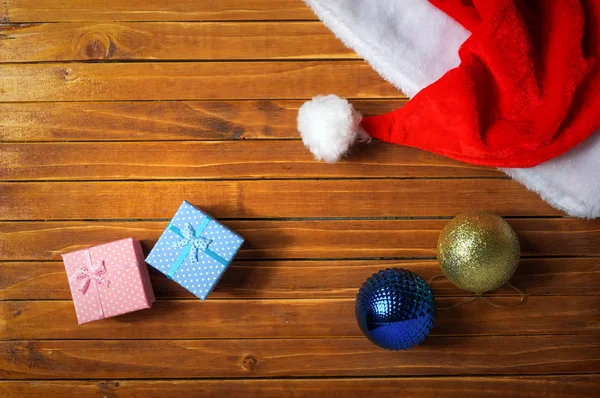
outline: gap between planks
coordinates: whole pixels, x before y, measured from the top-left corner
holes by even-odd
[[[482,177],[507,179],[508,177],[495,169],[469,165],[412,148],[390,145],[379,142],[357,148],[348,160],[334,165],[316,161],[300,140],[243,140],[237,141],[140,142],[60,143],[8,143],[0,144],[3,153],[0,157],[0,181],[80,181],[101,180],[105,181],[146,180],[185,180],[284,179],[305,180],[348,179],[357,178],[368,179],[471,178]]]
[[[0,382],[0,392],[4,391],[6,396],[31,396],[85,398],[95,394],[103,396],[118,396],[133,395],[154,398],[168,396],[201,396],[207,398],[220,398],[224,396],[243,396],[247,398],[278,398],[292,393],[294,397],[326,398],[355,396],[359,390],[362,398],[378,398],[384,395],[396,395],[400,390],[405,395],[417,395],[424,398],[449,398],[467,394],[471,397],[488,397],[492,395],[509,397],[522,396],[525,392],[529,398],[537,397],[550,398],[589,397],[596,393],[600,379],[597,374],[579,373],[567,375],[563,374],[549,375],[510,375],[494,376],[486,375],[458,376],[399,376],[363,377],[349,376],[333,377],[305,376],[292,378],[258,378],[241,380],[233,378],[189,379],[188,380],[163,378],[145,379],[127,379],[119,378],[115,380],[90,379],[82,381],[70,379],[54,379],[50,381],[39,379],[8,380]]]
[[[304,261],[276,260],[272,261],[235,261],[221,279],[215,290],[211,294],[211,300],[225,299],[342,298],[353,298],[366,278],[382,269],[391,268],[402,268],[411,269],[427,281],[442,272],[436,260],[342,260],[326,261],[320,260]],[[522,259],[511,282],[522,289],[530,296],[558,296],[591,295],[600,293],[600,261],[596,258],[537,258],[533,259]],[[62,300],[71,298],[63,263],[58,261],[12,262],[0,261],[0,300]],[[192,294],[149,266],[153,289],[158,299],[196,299]],[[444,278],[431,284],[435,297],[468,296],[473,294],[457,288]],[[514,296],[514,291],[505,286],[485,295],[494,296]]]
[[[4,378],[71,378],[75,379],[100,378],[199,378],[222,377],[230,378],[328,376],[368,376],[477,375],[579,373],[600,371],[599,346],[596,336],[563,336],[430,337],[417,347],[400,353],[382,350],[363,338],[342,339],[246,340],[79,341],[28,341],[0,342],[0,367]]]
[[[301,0],[279,0],[275,2],[268,0],[245,0],[242,8],[238,0],[206,0],[199,2],[195,0],[179,0],[175,3],[162,0],[147,0],[142,3],[135,0],[121,0],[117,2],[109,0],[97,0],[93,2],[86,0],[68,0],[68,6],[53,0],[4,0],[0,8],[0,20],[7,23],[53,22],[72,21],[203,21],[284,20],[315,20],[316,16]]]
[[[361,337],[354,315],[355,299],[278,299],[264,300],[256,299],[210,300],[199,302],[195,300],[160,300],[154,303],[151,311],[142,310],[78,327],[72,300],[34,301],[0,301],[0,313],[2,320],[0,339],[177,339],[293,338]],[[480,300],[445,311],[437,311],[432,336],[583,335],[597,336],[600,330],[600,295],[588,296],[529,296],[524,304],[516,307],[495,308]],[[440,308],[462,302],[464,298],[437,297],[436,301]],[[518,304],[518,296],[493,298],[503,304]],[[171,325],[166,331],[164,324]]]
[[[119,218],[151,219],[171,217],[184,199],[199,206],[214,217],[243,218],[366,217],[449,216],[477,208],[505,216],[562,216],[562,212],[549,206],[536,195],[515,181],[507,179],[437,179],[433,184],[430,180],[410,179],[362,180],[348,179],[344,180],[263,180],[139,182],[55,182],[51,184],[38,182],[22,183],[0,183],[0,213],[5,220],[94,219]],[[156,195],[157,192],[169,192],[169,195]],[[587,221],[590,226],[599,225],[593,221]],[[117,208],[112,203],[120,203]]]
[[[259,61],[276,60],[280,62],[295,60],[348,60],[361,58],[342,43],[320,21],[239,22],[164,22],[160,23],[138,22],[83,22],[23,24],[12,24],[0,25],[0,38],[3,44],[0,48],[0,63],[67,62],[79,62],[100,61],[104,62],[169,61]]]
[[[240,99],[294,99],[310,97],[319,93],[332,92],[346,98],[398,98],[402,93],[382,78],[364,61],[348,61],[232,62],[136,63],[73,63],[0,65],[0,102],[62,101],[69,100],[83,101],[112,100],[185,100],[208,99],[217,100]]]
[[[304,101],[284,100],[237,100],[233,101],[139,101],[132,102],[112,101],[34,103],[0,103],[0,140],[8,142],[31,141],[134,141],[173,140],[198,141],[205,140],[286,139],[299,139],[296,125],[297,111]],[[373,100],[352,101],[357,109],[365,115],[385,113],[403,106],[407,100]]]
[[[242,221],[223,221],[227,226],[244,236],[246,241],[239,254],[239,259],[251,259],[362,258],[411,258],[435,257],[437,241],[441,229],[447,224],[448,220],[340,220],[266,221],[246,220]],[[152,248],[168,222],[139,221],[135,222],[89,222],[75,221],[63,222],[51,221],[41,222],[23,221],[19,222],[0,222],[0,247],[4,260],[59,260],[61,254],[108,241],[132,237],[141,241],[146,251]],[[600,237],[598,223],[585,220],[565,218],[547,219],[520,218],[507,220],[519,235],[522,256],[535,257],[560,256],[600,256]]]

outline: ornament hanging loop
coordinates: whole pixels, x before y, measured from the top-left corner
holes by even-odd
[[[496,302],[490,298],[485,296],[482,294],[477,294],[467,300],[444,307],[436,307],[436,310],[441,310],[439,311],[447,310],[461,306],[470,303],[479,299],[481,299],[490,305],[497,308],[514,307],[522,305],[526,300],[527,296],[525,292],[519,289],[511,284],[507,282],[506,285],[518,292],[520,295],[520,299],[518,303],[514,304],[503,304]],[[432,277],[427,283],[431,285],[433,281],[446,276],[443,274],[439,274]]]
[[[518,292],[520,295],[520,300],[518,303],[514,304],[502,304],[495,302],[490,298],[486,297],[482,295],[479,295],[476,297],[480,298],[489,304],[497,308],[510,307],[515,307],[521,305],[526,301],[526,297],[527,295],[521,290],[507,282],[506,285]]]

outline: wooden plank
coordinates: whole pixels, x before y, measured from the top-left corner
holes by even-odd
[[[451,216],[476,208],[507,216],[553,216],[564,214],[551,207],[536,195],[514,180],[504,179],[444,179],[436,180],[389,179],[385,180],[294,180],[204,181],[58,182],[0,183],[0,220],[113,219],[133,218],[138,219],[171,218],[183,200],[196,204],[217,218],[346,217],[390,217]],[[589,221],[590,226],[600,226],[600,220]],[[159,192],[170,192],[161,196]]]
[[[342,339],[292,340],[271,339],[267,340],[91,341],[0,341],[0,377],[14,379],[32,378],[39,379],[64,378],[76,379],[149,378],[196,378],[225,377],[230,378],[308,376],[361,376],[515,374],[516,375],[589,372],[600,372],[600,345],[597,336],[493,336],[487,337],[431,337],[422,344],[404,352],[391,352],[378,348],[363,338]]]
[[[195,300],[164,300],[155,302],[151,310],[140,311],[82,326],[78,326],[72,301],[0,301],[0,338],[7,339],[177,339],[200,338],[268,338],[361,337],[354,315],[354,299],[250,300],[209,300],[202,302]],[[518,307],[496,308],[481,300],[437,313],[435,326],[431,334],[440,336],[471,335],[580,334],[600,334],[600,296],[591,296],[530,296],[525,303]],[[437,297],[436,302],[441,308],[465,301],[464,297],[454,298]],[[520,298],[516,295],[509,297],[496,297],[496,301],[502,304],[517,304]]]
[[[0,62],[68,61],[109,59],[114,60],[256,60],[279,59],[330,59],[335,58],[358,59],[358,55],[348,48],[321,23],[309,22],[190,23],[186,22],[100,22],[33,24],[12,24],[0,25],[0,38],[4,39],[0,48]]]
[[[245,0],[241,2],[237,0],[180,0],[173,2],[158,0],[120,0],[116,2],[112,0],[69,0],[67,4],[53,0],[4,0],[0,12],[0,18],[6,22],[44,22],[67,21],[172,21],[176,20],[195,21],[220,20],[294,20],[317,19],[311,10],[298,0]]]
[[[411,269],[426,280],[441,273],[437,261],[394,260],[294,261],[240,261],[232,264],[210,296],[214,299],[233,298],[279,299],[286,298],[353,298],[366,278],[379,270],[393,267]],[[530,295],[592,295],[600,293],[600,261],[595,258],[535,258],[522,260],[511,283],[522,288]],[[0,262],[0,300],[50,300],[71,298],[62,262]],[[196,299],[193,295],[180,286],[170,281],[150,266],[152,283],[157,298],[175,298]],[[470,295],[470,293],[457,288],[443,278],[431,283],[436,297]],[[494,291],[494,295],[514,294],[514,290],[504,287]]]
[[[225,396],[252,398],[277,398],[284,396],[319,398],[336,397],[348,397],[377,398],[396,395],[400,392],[404,395],[425,398],[449,398],[462,396],[487,398],[491,396],[510,397],[548,398],[591,397],[597,393],[600,382],[600,375],[594,374],[582,375],[467,377],[431,377],[317,379],[227,380],[168,380],[66,381],[8,381],[0,382],[0,395],[7,397],[55,397],[88,398],[96,395],[100,396],[121,397],[132,396],[150,398],[170,396],[217,398]]]
[[[302,99],[325,93],[335,93],[343,97],[356,98],[396,98],[403,97],[402,93],[385,81],[365,61],[358,61],[217,62],[119,63],[73,63],[0,65],[0,102],[41,101],[155,100],[238,99]]]
[[[238,257],[242,259],[329,258],[422,257],[435,257],[439,233],[448,220],[301,220],[295,221],[227,221],[223,223],[243,235],[246,241]],[[3,260],[60,260],[61,253],[73,251],[94,245],[132,236],[141,241],[147,252],[154,244],[166,226],[168,222],[107,221],[55,222],[0,222],[0,252]],[[519,235],[522,255],[538,257],[553,256],[600,256],[600,238],[597,221],[564,218],[554,219],[508,219]]]
[[[282,139],[299,138],[296,126],[297,112],[303,101],[283,100],[261,100],[257,101],[192,101],[116,102],[28,103],[0,103],[0,141],[48,141],[65,140],[69,141],[168,140]],[[356,109],[367,115],[386,113],[403,105],[406,100],[361,100],[352,102]]]
[[[0,179],[13,181],[26,180],[127,180],[154,179],[242,179],[265,178],[289,179],[294,178],[405,177],[501,177],[505,175],[493,168],[473,166],[416,149],[376,142],[356,148],[348,162],[341,162],[335,166],[322,162],[317,162],[301,141],[269,141],[167,142],[65,143],[0,144]]]

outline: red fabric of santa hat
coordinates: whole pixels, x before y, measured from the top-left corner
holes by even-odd
[[[346,101],[334,96],[316,97],[299,110],[298,126],[305,142],[318,159],[337,161],[357,138],[366,136],[361,130],[382,141],[419,148],[469,163],[501,167],[531,167],[564,153],[584,140],[600,127],[600,2],[596,0],[521,1],[517,0],[475,0],[471,3],[459,0],[429,0],[473,33],[460,49],[460,65],[420,92],[402,108],[384,115],[362,118]]]

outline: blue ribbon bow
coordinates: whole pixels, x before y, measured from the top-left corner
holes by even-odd
[[[197,236],[193,227],[190,223],[186,223],[181,234],[184,236],[179,240],[173,243],[173,247],[178,248],[184,247],[190,245],[190,249],[189,254],[191,259],[193,263],[198,263],[198,251],[206,251],[212,242],[212,240],[205,238],[201,236]]]
[[[194,264],[199,263],[199,252],[202,251],[225,266],[229,266],[229,261],[220,256],[209,248],[213,240],[201,236],[204,231],[212,219],[206,215],[196,231],[190,222],[184,225],[183,231],[171,224],[167,228],[182,238],[173,243],[173,247],[178,248],[184,247],[184,249],[167,273],[167,278],[172,279],[187,257],[189,256]]]

